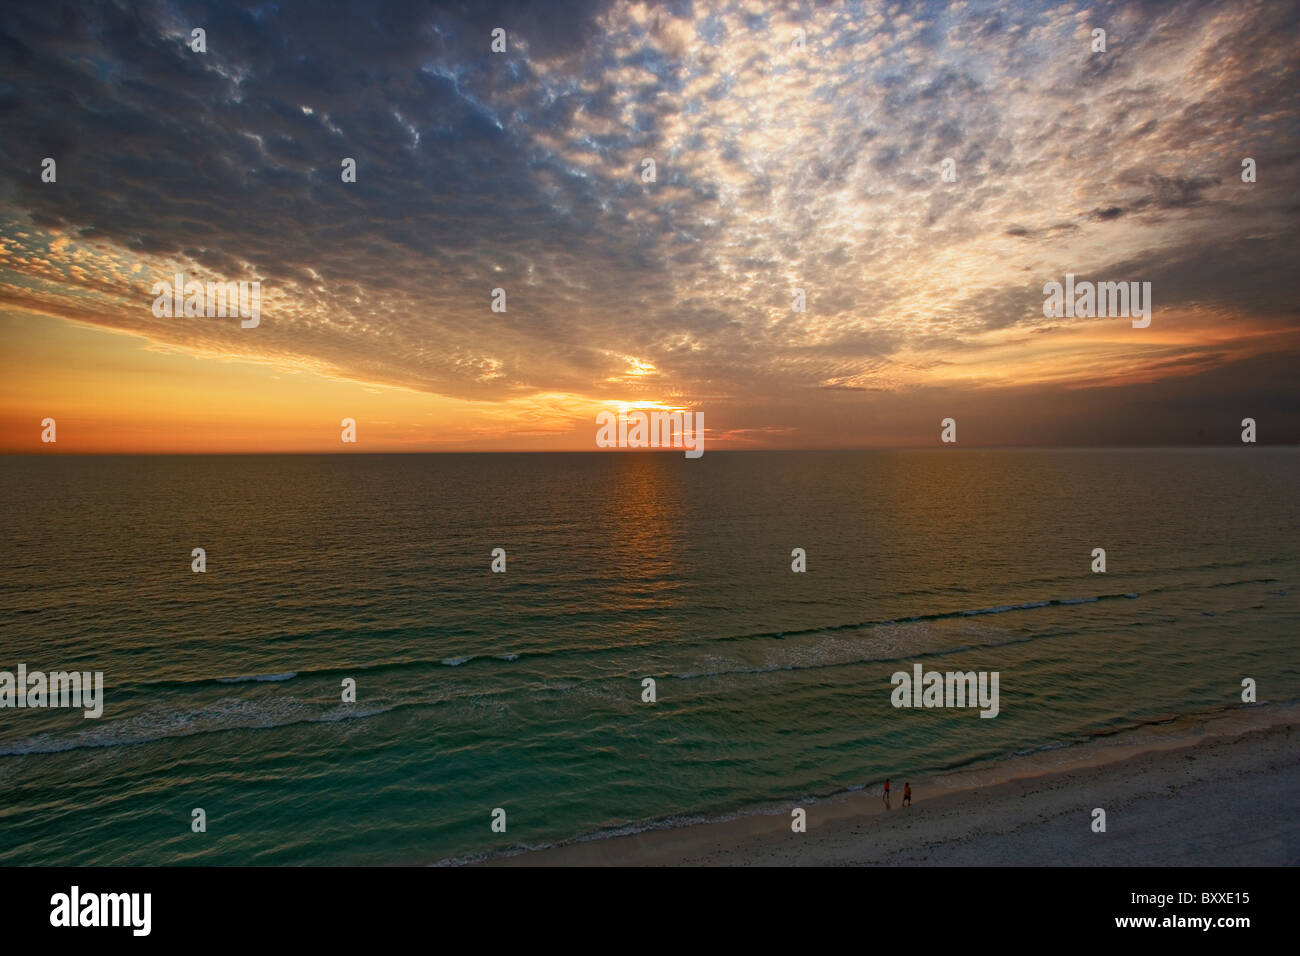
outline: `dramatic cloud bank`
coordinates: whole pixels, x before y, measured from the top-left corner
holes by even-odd
[[[1089,407],[1120,412],[1135,401],[1175,425],[1214,394],[1224,420],[1240,417],[1240,400],[1297,428],[1294,370],[1298,350],[1295,266],[1300,189],[1296,5],[1282,3],[925,4],[761,3],[378,4],[367,11],[290,3],[241,8],[185,2],[9,6],[0,30],[0,308],[132,332],[162,346],[472,401],[538,403],[563,415],[584,402],[648,400],[706,406],[734,443],[840,443],[835,421],[869,431],[906,406],[933,431],[959,395],[976,395],[999,414],[1049,395],[1063,415],[1080,389],[1110,388]],[[195,279],[262,281],[261,324],[154,317],[150,286],[179,271]],[[1043,286],[1066,276],[1152,283],[1155,314],[1148,330],[1113,320],[1043,317]],[[41,182],[42,158],[57,159],[57,183]],[[1023,434],[1052,440],[1048,414]],[[1124,438],[1102,426],[1068,440]],[[206,30],[206,54],[189,49],[192,28]],[[356,183],[340,181],[343,158],[356,159]],[[507,52],[491,53],[491,31],[506,30]],[[1242,183],[1245,157],[1257,163],[1258,182]],[[496,287],[506,290],[507,312],[489,309]],[[1106,30],[1106,52],[1091,52],[1095,28]],[[655,182],[643,181],[643,160],[655,161]],[[1015,440],[1007,423],[988,440]]]

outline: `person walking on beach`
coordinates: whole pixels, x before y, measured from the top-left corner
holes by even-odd
[[[888,777],[884,783],[883,793],[883,797],[882,797],[886,810],[890,810],[890,782]]]
[[[905,782],[905,785],[903,793],[902,806],[910,806],[911,802],[911,793],[910,782]]]

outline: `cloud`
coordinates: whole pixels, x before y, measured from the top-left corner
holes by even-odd
[[[1294,9],[1272,4],[936,6],[574,3],[375,4],[323,17],[316,5],[145,4],[12,5],[0,30],[0,229],[0,304],[118,329],[202,354],[239,356],[460,398],[510,400],[543,393],[622,396],[639,389],[739,403],[772,390],[893,390],[932,383],[964,356],[1000,345],[1002,332],[1041,326],[1042,284],[1065,274],[1154,282],[1156,308],[1211,306],[1247,326],[1295,328],[1293,260],[1300,187]],[[148,286],[178,270],[197,277],[263,281],[262,325],[253,333],[216,320],[154,319]],[[184,42],[195,25],[207,30],[207,54],[193,53]],[[1108,29],[1108,52],[1088,52],[1092,25]],[[656,369],[629,386],[627,355]],[[1259,183],[1240,183],[1240,160],[1257,159]],[[58,183],[40,182],[42,157],[58,159]],[[489,51],[492,28],[507,30],[508,53]],[[357,183],[339,181],[342,158],[357,159]],[[490,311],[492,289],[506,289],[508,312]],[[957,182],[940,180],[942,159],[955,159]],[[791,311],[794,289],[806,290],[808,312]],[[642,182],[643,159],[655,160],[658,181]]]

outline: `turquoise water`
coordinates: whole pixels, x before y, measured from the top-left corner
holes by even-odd
[[[1238,706],[1243,676],[1257,680],[1261,701],[1300,698],[1300,512],[1295,449],[707,453],[695,462],[676,454],[0,458],[6,500],[0,596],[0,670],[103,670],[106,700],[101,720],[62,710],[0,709],[0,864],[359,864],[452,861],[601,832],[715,816],[1080,741],[1144,722]],[[889,676],[917,661],[929,669],[999,671],[1001,714],[990,721],[973,709],[894,710]],[[1108,573],[1090,573],[1092,548],[1106,548]],[[808,573],[790,572],[793,547],[807,549]],[[193,547],[207,549],[207,573],[190,572]],[[642,703],[642,677],[656,678],[658,702]],[[194,807],[207,811],[208,833],[190,832]],[[495,547],[507,550],[507,573],[489,571]],[[357,681],[357,703],[341,702],[343,679]],[[507,811],[507,833],[489,828],[495,807]]]

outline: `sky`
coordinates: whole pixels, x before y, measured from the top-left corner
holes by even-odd
[[[958,446],[1238,444],[1248,416],[1262,444],[1300,442],[1297,226],[1300,221],[1300,5],[1293,3],[639,3],[581,1],[354,4],[8,3],[0,23],[0,452],[596,451],[597,412],[638,406],[703,412],[708,449],[937,447],[944,417],[956,419]],[[1044,316],[1045,283],[1078,280],[1151,282],[1151,320]],[[153,285],[178,273],[197,281],[260,282],[260,318],[155,315]],[[357,444],[341,444],[341,419],[356,421]],[[43,419],[57,421],[57,443],[42,443]],[[342,181],[343,159],[355,159],[355,182]]]

